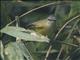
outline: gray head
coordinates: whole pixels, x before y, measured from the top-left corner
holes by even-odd
[[[56,21],[56,17],[52,15],[51,14],[48,18],[49,21]]]
[[[46,19],[48,19],[48,23],[50,26],[54,24],[53,23],[56,21],[56,17],[52,15],[51,15]]]

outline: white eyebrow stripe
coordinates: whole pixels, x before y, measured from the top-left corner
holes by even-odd
[[[48,19],[48,20],[53,21],[57,19],[53,16],[49,16]]]

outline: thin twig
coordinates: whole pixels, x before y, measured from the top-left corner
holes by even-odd
[[[57,43],[59,43],[71,46],[75,47],[79,47],[79,46],[74,44],[61,41],[57,41]],[[56,42],[56,41],[55,40],[55,42]]]
[[[62,52],[64,47],[62,46],[64,45],[62,45],[58,55],[56,59],[57,60],[59,60],[59,58]]]
[[[75,27],[80,20],[77,20],[74,24],[71,30],[70,31],[70,32],[67,37],[66,39],[67,41],[70,37]]]
[[[78,20],[77,20],[70,31],[70,32],[65,40],[66,41],[69,39],[75,27],[80,20],[80,19]],[[65,48],[65,47],[64,46],[64,48]]]
[[[77,18],[80,17],[80,15],[78,15],[76,16],[70,20],[65,23],[58,32],[55,36],[53,40],[55,41],[58,36],[60,33],[65,27],[65,26]],[[47,59],[51,50],[52,46],[52,45],[50,45],[48,50],[46,54],[47,58],[46,56]],[[47,55],[48,55],[48,56],[47,57]]]
[[[41,6],[28,11],[28,12],[25,13],[19,16],[19,18],[20,18],[30,13],[39,9],[47,6],[52,5],[59,3],[60,2],[55,2],[51,3],[44,5]],[[9,23],[6,25],[8,26],[16,21],[17,20],[14,20]]]
[[[80,47],[76,49],[65,58],[64,60],[69,60],[72,55],[73,55],[78,51],[80,51]]]
[[[17,16],[15,16],[16,24],[16,29],[18,29],[19,25],[19,17]],[[16,37],[16,42],[21,42],[21,39],[18,37]]]
[[[48,50],[46,55],[45,60],[47,60],[48,54],[50,53],[52,46],[50,46]]]
[[[23,14],[18,17],[21,18],[26,15],[32,12],[44,7],[51,5],[59,5],[61,1],[56,1],[58,2],[54,2],[46,4],[41,6],[28,11],[29,12],[26,12]],[[16,21],[17,20],[14,20],[9,23],[6,25],[8,26]],[[67,0],[66,2],[68,2]]]
[[[80,20],[77,20],[74,24],[71,30],[70,31],[70,32],[65,40],[65,41],[69,39],[70,38],[73,31],[75,27]],[[59,60],[59,58],[61,54],[62,50],[66,47],[63,47],[63,43],[60,51],[56,59],[57,60]],[[71,45],[75,46],[76,45],[70,44]]]
[[[58,32],[54,38],[55,41],[56,39],[60,33],[65,27],[65,26],[77,18],[80,17],[80,15],[77,15],[77,16],[66,22]]]
[[[54,2],[47,4],[41,6],[33,9],[21,15],[20,18],[34,11],[47,6],[55,4],[59,4],[60,2],[59,0],[58,2]]]

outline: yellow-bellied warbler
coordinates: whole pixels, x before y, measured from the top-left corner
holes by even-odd
[[[53,23],[55,23],[56,19],[55,16],[51,15],[49,16],[45,19],[34,22],[27,26],[29,27],[29,28],[43,35],[47,35],[50,30],[52,29]]]

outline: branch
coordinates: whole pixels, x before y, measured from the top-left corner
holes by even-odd
[[[30,13],[39,9],[47,6],[56,4],[56,1],[55,3],[51,3],[44,5],[41,6],[28,11],[29,12],[26,12],[18,17],[20,18]],[[14,20],[9,23],[6,25],[8,26],[16,21],[17,20]],[[57,3],[58,3],[58,2],[57,1]]]
[[[65,26],[77,18],[80,17],[80,15],[78,15],[76,16],[70,20],[65,23],[58,32],[55,36],[53,40],[55,41],[58,36],[65,27]],[[48,58],[50,52],[52,47],[52,45],[50,45],[48,50],[46,54],[47,57],[44,58]]]
[[[58,2],[54,2],[47,4],[41,6],[28,11],[29,12],[26,12],[23,14],[18,17],[21,18],[26,15],[32,12],[44,7],[51,5],[60,5],[61,3],[60,2],[62,1],[56,1]],[[8,26],[16,21],[17,20],[14,20],[9,23],[6,25]],[[67,0],[66,2],[68,2]],[[69,2],[70,2],[70,1],[69,0]]]

